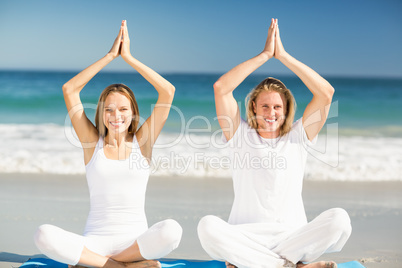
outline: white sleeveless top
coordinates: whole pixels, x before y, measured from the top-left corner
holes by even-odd
[[[148,162],[142,154],[135,135],[134,136],[132,146],[132,151],[129,158],[124,160],[112,160],[107,158],[104,153],[103,144],[103,138],[99,139],[92,157],[90,161],[86,166],[86,174],[90,197],[90,210],[85,229],[84,236],[99,235],[105,236],[114,235],[139,235],[149,228],[148,227],[144,209],[145,201],[145,193],[150,171]]]
[[[287,229],[297,228],[307,223],[302,197],[302,186],[305,166],[308,153],[306,149],[312,144],[308,139],[300,119],[294,123],[289,133],[277,139],[264,139],[241,118],[241,122],[233,137],[228,142],[231,158],[232,177],[235,197],[228,223],[235,224],[258,223],[272,223]]]

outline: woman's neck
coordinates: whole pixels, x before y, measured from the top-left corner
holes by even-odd
[[[108,132],[105,138],[105,140],[106,144],[118,147],[123,144],[124,145],[127,140],[128,140],[129,136],[128,132],[118,133]]]

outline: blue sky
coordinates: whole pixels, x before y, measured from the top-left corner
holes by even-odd
[[[381,76],[402,77],[402,5],[402,1],[383,0],[373,1],[368,0],[306,1],[258,1],[254,0],[240,1],[198,0],[110,1],[52,1],[0,0],[0,69],[79,70],[84,68],[103,56],[110,48],[117,33],[122,19],[128,20],[132,54],[149,66],[162,73],[192,72],[215,73],[223,73],[243,61],[259,53],[264,45],[271,16],[278,18],[283,43],[288,52],[323,75],[372,76]],[[271,60],[257,71],[288,75],[289,71],[276,60]],[[108,66],[108,70],[127,70],[131,69],[122,60],[118,59]]]

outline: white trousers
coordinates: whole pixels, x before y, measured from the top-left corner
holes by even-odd
[[[141,256],[146,259],[157,259],[165,256],[178,247],[181,239],[182,229],[180,225],[174,220],[168,219],[155,224],[138,237],[122,236],[83,236],[66,231],[58,227],[49,224],[41,225],[35,234],[34,239],[36,245],[40,251],[48,257],[56,261],[72,265],[76,265],[79,261],[84,247],[98,254],[105,256],[119,253],[131,246],[137,241],[140,251]]]
[[[294,264],[298,262],[312,262],[324,253],[337,252],[343,248],[351,233],[351,225],[349,216],[345,210],[338,208],[333,208],[322,213],[313,220],[302,227],[296,230],[291,231],[283,229],[278,223],[257,223],[236,225],[232,225],[215,216],[206,216],[201,219],[198,226],[198,235],[202,246],[207,253],[214,259],[228,262],[240,268],[249,267],[255,268],[266,267],[272,268],[283,267],[289,263]]]

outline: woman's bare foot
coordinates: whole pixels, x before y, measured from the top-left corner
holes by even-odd
[[[225,263],[226,267],[227,268],[237,268],[237,267],[226,261]]]
[[[316,262],[307,264],[299,263],[297,264],[297,268],[337,268],[337,264],[335,262],[329,261],[319,261],[321,262]]]

